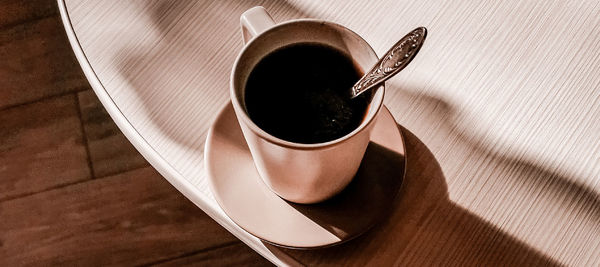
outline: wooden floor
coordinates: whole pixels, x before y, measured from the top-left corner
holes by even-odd
[[[54,0],[17,1],[11,0],[0,0],[0,266],[39,265],[171,265],[265,265],[269,263],[238,240],[180,194],[150,166],[125,138],[109,117],[88,84],[71,50]]]

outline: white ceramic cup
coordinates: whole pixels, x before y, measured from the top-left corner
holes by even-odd
[[[384,94],[384,86],[379,87],[375,92],[365,118],[359,126],[349,134],[331,141],[313,144],[304,144],[287,141],[273,136],[261,129],[251,120],[246,111],[244,97],[245,84],[251,71],[262,58],[277,49],[292,44],[304,42],[314,42],[332,46],[348,54],[362,71],[369,70],[378,60],[377,55],[367,42],[354,32],[338,24],[322,20],[306,19],[298,19],[276,24],[263,7],[253,7],[241,15],[241,27],[245,46],[237,58],[233,67],[230,83],[231,102],[259,174],[271,190],[286,200],[298,203],[316,203],[331,197],[344,189],[351,181],[358,169],[370,139],[370,135],[383,102]]]

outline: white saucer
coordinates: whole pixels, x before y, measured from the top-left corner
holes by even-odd
[[[292,248],[312,248],[328,246],[349,240],[365,232],[372,227],[385,215],[389,212],[401,186],[405,171],[405,149],[401,131],[387,108],[383,107],[373,131],[371,140],[357,175],[345,190],[333,198],[318,204],[304,205],[287,202],[275,194],[263,183],[256,170],[230,102],[220,113],[208,133],[205,152],[205,162],[212,191],[219,205],[234,222],[251,234],[269,243]]]

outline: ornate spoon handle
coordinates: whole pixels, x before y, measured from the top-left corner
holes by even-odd
[[[361,78],[352,88],[351,92],[353,98],[389,79],[407,66],[412,60],[418,52],[424,42],[427,32],[426,27],[419,27],[412,31],[401,39],[376,63],[374,67]]]

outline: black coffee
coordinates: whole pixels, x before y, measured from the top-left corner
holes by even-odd
[[[372,94],[366,93],[354,99],[350,99],[350,89],[359,79],[362,75],[353,62],[346,54],[332,47],[314,43],[300,43],[281,48],[269,54],[258,63],[250,74],[246,84],[245,101],[247,111],[251,119],[262,129],[274,136],[285,140],[300,143],[319,143],[333,140],[348,134],[359,126],[365,115]]]

